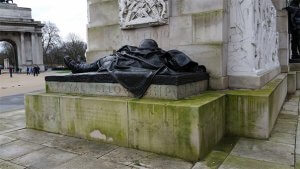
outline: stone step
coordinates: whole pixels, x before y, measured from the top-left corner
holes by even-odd
[[[46,93],[54,93],[77,94],[82,95],[105,96],[113,96],[130,97],[134,97],[133,94],[128,91],[112,77],[109,73],[105,72],[99,73],[89,73],[75,74],[63,76],[46,76]],[[175,100],[181,99],[192,96],[197,95],[207,90],[208,86],[208,74],[200,72],[198,73],[189,73],[174,75],[157,75],[153,78],[152,83],[143,97],[144,98],[172,99]]]

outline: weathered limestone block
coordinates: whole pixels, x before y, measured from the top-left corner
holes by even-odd
[[[224,70],[222,58],[223,51],[222,49],[223,45],[219,45],[218,44],[214,45],[195,45],[179,46],[175,49],[182,51],[187,54],[190,58],[199,63],[206,66],[211,77],[219,77],[225,75]]]
[[[287,76],[287,82],[288,90],[287,90],[289,94],[294,94],[296,92],[297,88],[297,72],[293,71],[291,72],[289,72]]]
[[[285,11],[279,10],[281,11],[277,11],[277,31],[281,33],[283,32],[288,33],[288,18],[287,20],[288,15],[287,11]]]
[[[220,140],[223,136],[225,131],[225,97],[218,94],[206,94],[192,98],[176,102],[172,102],[153,100],[134,100],[129,102],[129,141],[130,147],[132,147],[147,151],[152,151],[195,161],[204,157]]]
[[[194,43],[199,44],[222,44],[227,41],[226,40],[224,36],[225,33],[227,35],[224,30],[224,25],[223,21],[224,17],[224,12],[221,10],[217,11],[215,11],[207,13],[201,13],[197,15],[193,15],[194,29],[194,36],[193,34],[194,40],[193,38]],[[200,1],[198,2],[202,2],[204,1]]]
[[[197,161],[204,157],[218,142],[223,136],[225,132],[225,98],[224,94],[208,93],[178,101],[146,99],[132,99],[121,97],[100,97],[78,96],[59,94],[53,94],[41,93],[39,94],[30,94],[26,95],[26,120],[27,127],[51,132],[114,144],[126,147],[134,148],[181,158],[190,161]]]
[[[229,80],[227,76],[223,77],[210,77],[209,81],[209,85],[210,89],[219,90],[227,89],[228,87],[228,83],[229,85],[228,80]]]
[[[234,90],[226,92],[227,96],[226,113],[226,130],[228,134],[246,137],[264,139],[268,139],[272,130],[287,94],[287,74],[280,74],[274,79],[265,85],[262,89],[254,90]]]
[[[89,38],[88,46],[89,50],[87,51],[104,50],[115,50],[118,48],[115,46],[121,47],[118,45],[120,40],[121,41],[123,40],[121,39],[120,38],[121,32],[119,28],[119,25],[107,25],[109,26],[97,27],[92,27],[88,28],[88,40]]]
[[[124,45],[131,45],[138,46],[141,41],[145,39],[150,38],[156,40],[161,48],[166,50],[170,49],[170,43],[169,39],[170,31],[168,26],[151,27],[145,28],[141,28],[134,30],[121,30],[118,24],[112,25],[97,27],[92,27],[88,28],[88,38],[89,40],[88,51],[97,51],[99,50],[104,51],[117,50]],[[179,43],[179,41],[181,40],[177,39]]]
[[[183,16],[175,17],[170,18],[170,25],[173,25],[169,27],[170,34],[169,32],[169,41],[171,46],[188,45],[192,44],[193,38],[193,23],[192,16],[188,15],[187,16]]]
[[[278,49],[289,49],[289,39],[290,41],[289,36],[287,33],[288,32],[281,32],[280,34],[279,32],[279,37],[280,41],[279,42],[279,46],[280,48]]]
[[[116,0],[112,0],[110,1],[100,1],[96,3],[90,3],[88,8],[89,16],[89,27],[101,26],[118,24],[119,20],[118,21],[118,16],[119,14],[117,10],[114,9],[118,8],[118,1]]]
[[[221,10],[223,10],[226,3],[226,1],[222,0],[182,0],[181,4],[182,10],[182,14],[190,14],[206,12]]]
[[[117,98],[109,99],[111,98],[90,97],[70,96],[59,94],[31,94],[26,96],[26,127],[50,132],[63,134],[91,140],[95,140],[115,144],[122,146],[128,146],[128,130],[127,107],[127,98]]]
[[[281,48],[283,49],[279,49],[279,61],[281,65],[281,72],[284,73],[288,73],[290,69],[289,64],[289,49],[287,49]]]
[[[278,45],[279,47],[278,34],[276,28],[276,10],[271,0],[252,0],[242,1],[230,0],[230,21],[228,57],[227,72],[229,76],[261,76],[276,69],[280,66],[278,59]],[[239,87],[232,84],[229,82],[229,87]],[[277,75],[270,77],[267,82]],[[263,86],[265,84],[261,84],[258,88]],[[247,85],[242,88],[247,88]]]

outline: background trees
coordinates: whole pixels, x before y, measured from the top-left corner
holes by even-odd
[[[86,43],[81,40],[79,36],[73,33],[71,33],[67,36],[67,40],[63,43],[63,47],[66,55],[70,56],[71,57],[75,60],[80,61],[86,61],[85,54],[87,47]]]
[[[86,61],[85,54],[87,49],[87,45],[77,34],[73,33],[69,33],[65,39],[60,36],[60,32],[57,26],[53,23],[48,21],[43,24],[45,24],[42,30],[42,40],[43,54],[44,62],[45,66],[49,67],[64,66],[63,58],[67,55],[71,57],[77,61]],[[16,65],[16,59],[13,46],[7,42],[0,42],[0,65],[4,65],[4,59],[9,58],[9,63],[12,65]]]
[[[63,66],[64,65],[63,60],[64,56],[68,55],[69,56],[78,61],[85,61],[85,53],[87,48],[87,44],[77,35],[73,33],[70,33],[65,40],[62,39],[59,34],[59,30],[55,24],[50,22],[44,22],[45,26],[42,30],[43,34],[42,39],[43,46],[44,64],[49,67],[59,66]]]
[[[42,44],[43,48],[44,64],[48,66],[54,66],[54,64],[59,64],[57,63],[57,59],[52,53],[54,52],[51,50],[54,50],[60,46],[61,46],[62,40],[59,34],[59,30],[55,24],[50,22],[46,22],[43,24],[45,24],[42,30]]]

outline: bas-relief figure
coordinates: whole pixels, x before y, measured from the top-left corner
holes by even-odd
[[[228,71],[228,75],[247,76],[258,76],[279,66],[278,53],[279,44],[278,37],[278,33],[276,29],[276,10],[271,0],[229,0],[230,14],[230,21],[229,40]]]
[[[284,8],[288,11],[289,17],[289,34],[291,34],[292,40],[291,39],[292,51],[292,59],[300,59],[300,5],[299,7],[300,0],[292,0],[287,8]]]
[[[84,63],[80,63],[76,62],[69,57],[65,57],[65,64],[71,69],[73,73],[97,72],[107,72],[119,83],[136,97],[141,98],[145,93],[152,83],[152,81],[156,75],[180,75],[188,73],[201,73],[206,72],[205,66],[199,66],[197,62],[192,61],[189,57],[182,52],[175,50],[165,51],[159,48],[157,43],[151,39],[147,39],[142,41],[139,47],[125,45],[113,54],[100,59],[95,62],[90,64]]]
[[[168,0],[119,0],[119,15],[121,28],[124,29],[132,28],[141,27],[152,25],[159,25],[166,24],[168,21]]]

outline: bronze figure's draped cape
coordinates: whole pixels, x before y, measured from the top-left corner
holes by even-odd
[[[182,74],[192,72],[206,72],[206,68],[193,61],[186,55],[182,52],[175,50],[165,51],[159,48],[154,40],[147,39],[143,41],[139,47],[129,46],[124,46],[117,51],[112,55],[102,58],[91,64],[77,63],[68,57],[65,57],[65,62],[67,66],[71,69],[73,73],[79,73],[99,71],[100,72],[106,71],[119,83],[136,97],[141,98],[147,90],[152,83],[153,78],[157,75],[171,75]]]

